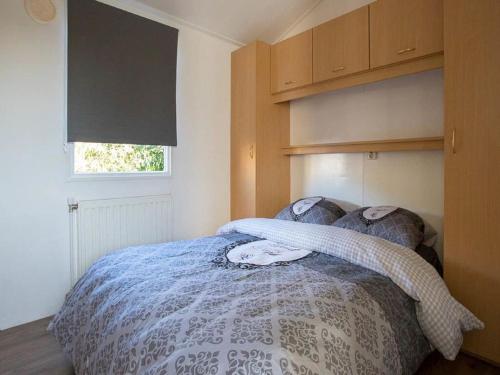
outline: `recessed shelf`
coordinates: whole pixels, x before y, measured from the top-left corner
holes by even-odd
[[[385,152],[411,151],[442,150],[444,147],[444,137],[428,137],[426,138],[416,138],[400,139],[384,140],[366,141],[348,142],[324,144],[300,145],[289,146],[282,149],[284,155],[297,155],[318,154],[341,153]]]

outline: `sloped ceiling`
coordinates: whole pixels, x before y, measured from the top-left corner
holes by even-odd
[[[317,5],[322,0],[137,0],[142,3],[167,13],[211,32],[232,40],[245,44],[258,39],[270,43],[274,42],[294,24]]]

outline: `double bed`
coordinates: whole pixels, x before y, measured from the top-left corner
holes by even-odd
[[[451,296],[436,269],[413,250],[381,238],[334,226],[273,219],[247,219],[228,223],[219,230],[217,235],[192,240],[127,248],[104,256],[91,267],[68,294],[61,310],[54,318],[49,327],[74,365],[76,374],[396,374],[413,374],[430,351],[437,348],[448,360],[455,357],[462,343],[462,332],[482,328],[482,323]],[[309,250],[309,254],[297,260],[261,266],[229,262],[227,254],[233,249],[265,240],[295,248]]]

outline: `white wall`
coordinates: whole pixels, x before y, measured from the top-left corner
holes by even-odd
[[[443,134],[443,82],[442,71],[432,71],[342,90],[291,102],[291,144],[323,143],[362,140],[439,136]],[[395,205],[405,207],[418,213],[441,233],[443,210],[443,155],[440,151],[423,152],[379,153],[377,160],[368,160],[365,154],[339,154],[292,157],[291,168],[292,179],[291,190],[292,200],[305,196],[320,195],[348,201],[360,205]],[[298,23],[285,37],[291,36],[371,2],[366,0],[334,0],[322,2],[305,18]],[[441,253],[441,237],[436,248]]]
[[[55,21],[46,25],[35,24],[25,13],[22,1],[9,0],[0,2],[0,159],[2,163],[0,174],[0,330],[5,328],[50,315],[57,311],[69,286],[69,221],[66,202],[67,197],[73,196],[79,199],[89,199],[171,193],[174,199],[175,220],[174,237],[180,239],[209,234],[229,218],[229,138],[230,116],[230,53],[236,46],[172,21],[166,16],[145,7],[138,7],[134,2],[106,0],[107,3],[119,3],[125,8],[179,28],[178,111],[178,147],[172,151],[173,177],[165,178],[113,181],[69,182],[67,170],[68,155],[63,152],[64,112],[65,0],[55,0],[59,14]]]

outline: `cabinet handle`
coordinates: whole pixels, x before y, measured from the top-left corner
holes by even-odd
[[[252,160],[254,157],[254,145],[251,145],[249,151],[249,155]]]
[[[403,49],[398,51],[397,54],[399,54],[399,55],[415,51],[416,49],[414,46],[413,48],[409,48]]]
[[[288,80],[290,81],[285,81],[284,84],[287,85],[293,84],[297,82],[293,80]]]
[[[456,154],[455,141],[455,133],[456,133],[455,129],[453,129],[452,134],[451,142],[452,148],[452,154]]]
[[[338,72],[344,70],[345,70],[345,66],[340,66],[338,67],[333,69],[332,72]]]

